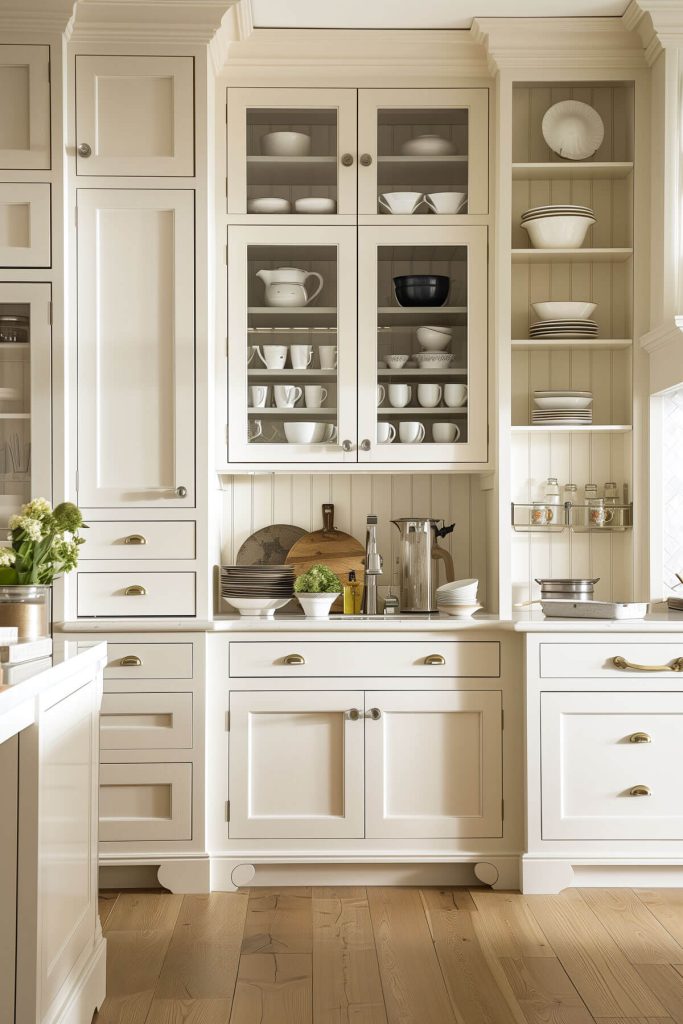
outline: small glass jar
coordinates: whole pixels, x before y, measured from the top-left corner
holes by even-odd
[[[572,505],[577,504],[578,496],[577,485],[572,483],[566,483],[563,488],[564,502],[572,504]]]
[[[586,505],[590,505],[598,501],[598,493],[597,484],[589,483],[584,486],[584,501]]]
[[[606,506],[616,506],[619,502],[619,496],[616,482],[606,482],[604,486],[604,501]]]

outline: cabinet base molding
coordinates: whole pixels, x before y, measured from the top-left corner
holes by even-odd
[[[100,935],[86,961],[81,967],[77,978],[68,982],[69,995],[66,1001],[53,1008],[43,1019],[43,1024],[91,1024],[94,1012],[100,1010],[106,994],[106,941]]]
[[[556,894],[569,887],[639,887],[650,888],[683,886],[683,860],[671,860],[615,858],[577,858],[567,859],[524,856],[521,861],[521,891],[525,894]]]
[[[155,858],[123,857],[100,857],[99,866],[99,883],[101,888],[152,888],[156,882],[174,894],[205,894],[211,891],[210,879],[211,873],[209,856],[205,855],[196,857]]]

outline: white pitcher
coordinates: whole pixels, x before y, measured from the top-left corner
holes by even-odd
[[[322,275],[316,272],[286,267],[273,270],[260,269],[255,275],[265,283],[265,301],[267,306],[304,306],[309,304],[322,290],[324,282]],[[306,289],[305,285],[309,277],[317,278],[318,287],[309,295]]]

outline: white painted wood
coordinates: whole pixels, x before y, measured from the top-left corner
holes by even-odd
[[[194,559],[196,552],[196,522],[184,521],[156,522],[147,520],[141,521],[90,521],[87,536],[87,543],[81,550],[80,561],[105,560],[163,560]]]
[[[154,840],[186,840],[192,838],[192,765],[188,763],[138,763],[134,764],[101,764],[100,769],[100,815],[99,834],[100,842],[128,842],[137,847],[139,843]]]
[[[100,750],[132,750],[137,749],[154,750],[192,748],[192,693],[143,693],[106,693],[103,698],[100,716]]]
[[[678,777],[670,769],[683,740],[683,694],[645,692],[637,693],[544,693],[541,706],[543,839],[608,839],[683,840],[683,804]],[[634,743],[629,738],[638,733],[649,735],[652,742]],[[651,795],[637,796],[631,790],[645,786]]]
[[[363,834],[363,691],[238,692],[233,690],[230,695],[230,743],[229,754],[230,838],[360,838]]]
[[[77,175],[190,176],[194,174],[194,61],[192,57],[126,56],[89,55],[79,54],[76,58],[76,147],[87,144],[92,152],[86,157],[76,150]]]
[[[50,193],[50,185],[43,183],[14,183],[2,182],[0,186],[0,267],[15,268],[46,268],[51,266]]]
[[[118,190],[78,190],[78,273],[79,295],[78,322],[78,499],[83,507],[193,507],[194,501],[195,454],[194,409],[194,217],[191,191],[126,189]],[[187,487],[186,497],[176,496],[176,487]]]
[[[166,616],[170,615],[187,616],[194,615],[196,606],[196,574],[192,572],[133,572],[79,572],[77,582],[77,608],[79,617],[100,616],[127,617]]]
[[[50,165],[50,68],[49,47],[41,45],[19,45],[1,44],[0,49],[0,169],[24,170],[48,169]]]
[[[679,672],[667,670],[664,666],[674,664],[676,659],[683,658],[683,644],[650,639],[646,642],[639,641],[634,637],[617,636],[608,641],[561,643],[540,643],[539,670],[541,678],[595,678],[630,681],[645,678],[667,678],[673,681],[683,678]],[[616,667],[613,662],[613,657],[623,657],[629,662],[643,666],[650,666],[649,672]]]
[[[502,756],[501,695],[499,691],[470,691],[457,693],[446,693],[430,691],[394,692],[366,692],[366,835],[370,838],[424,838],[493,837],[502,835]],[[381,716],[375,721],[370,717],[376,707]]]
[[[17,878],[18,802],[18,736],[14,736],[0,744],[0,769],[4,783],[0,792],[0,806],[2,810],[3,828],[0,832],[0,857],[3,867],[0,877],[0,904],[3,908],[0,924],[0,1020],[14,1021],[16,961]]]
[[[108,658],[104,673],[105,679],[129,680],[138,679],[191,679],[193,675],[193,643],[143,642],[134,642],[109,642],[107,650]],[[130,664],[138,660],[140,664]]]

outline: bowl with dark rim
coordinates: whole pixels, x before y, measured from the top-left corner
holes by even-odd
[[[407,307],[442,306],[447,301],[450,285],[450,277],[443,275],[425,275],[405,275],[394,277],[393,281],[396,298],[400,306]]]

